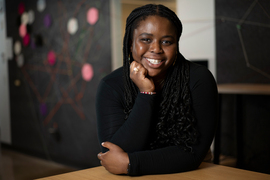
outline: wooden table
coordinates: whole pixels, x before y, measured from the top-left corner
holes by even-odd
[[[218,92],[221,94],[245,94],[262,95],[270,95],[270,84],[218,84]]]
[[[216,165],[211,163],[205,163],[203,162],[197,170],[187,172],[171,174],[157,175],[149,175],[133,177],[128,176],[124,175],[114,175],[105,170],[105,168],[101,166],[93,168],[82,170],[64,174],[53,176],[48,177],[39,179],[40,180],[123,180],[134,179],[143,180],[177,180],[181,179],[186,180],[232,180],[270,180],[270,175],[261,173],[244,170],[228,167],[220,165]]]
[[[242,95],[270,95],[270,84],[218,84],[219,102],[219,112],[221,112],[222,101],[222,94],[231,94],[236,96],[235,101],[235,114],[236,128],[237,150],[237,167],[242,168],[243,156],[242,157],[243,151],[243,143],[242,117],[243,119],[242,110]],[[219,164],[220,144],[220,132],[221,128],[220,125],[221,113],[220,114],[217,131],[215,138],[214,151],[214,162],[215,164]]]

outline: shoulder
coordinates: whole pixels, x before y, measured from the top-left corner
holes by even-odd
[[[106,88],[104,87],[108,88],[109,87],[110,89],[114,89],[114,90],[122,92],[123,90],[123,67],[121,67],[113,71],[109,74],[103,78],[102,78],[100,82],[100,87],[102,88]]]
[[[191,90],[199,86],[202,87],[216,88],[216,82],[212,74],[208,69],[208,68],[202,65],[201,65],[188,61],[188,62],[190,66],[190,86]]]
[[[198,75],[203,75],[201,76],[210,75],[212,76],[211,72],[208,69],[208,68],[202,65],[191,62],[187,60],[189,64],[190,68],[190,75],[192,78],[196,78],[197,76],[199,79]]]

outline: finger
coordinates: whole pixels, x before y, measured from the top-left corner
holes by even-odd
[[[139,70],[139,71],[141,74],[146,75],[147,74],[147,70],[143,65],[138,63],[138,65],[136,66]]]
[[[135,61],[133,61],[130,65],[130,70],[134,69],[134,67],[136,67],[138,63]]]
[[[139,73],[143,75],[146,75],[147,73],[147,69],[145,69],[143,65],[137,62],[134,62],[133,64],[133,61],[130,67],[130,70],[131,72],[136,74]]]
[[[133,61],[131,64],[131,65],[136,66],[139,64],[141,64],[136,61]]]
[[[97,157],[100,161],[102,157],[102,153],[99,153],[97,156]]]
[[[112,147],[116,145],[110,142],[104,142],[100,144],[102,145],[102,146],[109,149],[114,148]]]
[[[137,73],[139,70],[139,65],[138,67],[139,64],[135,62],[133,64],[133,61],[130,67],[130,72],[133,73]]]
[[[148,69],[144,68],[141,64],[140,71],[139,72],[144,76],[146,76],[148,71],[146,70]]]
[[[134,68],[133,71],[136,75],[139,75],[139,77],[144,78],[145,78],[146,75],[147,77],[147,71],[148,73],[147,69],[146,69],[141,65],[140,64]]]
[[[104,142],[103,141],[102,146],[107,148],[111,151],[122,151],[122,149],[118,146],[117,145],[110,142]]]
[[[131,70],[135,68],[135,67],[139,69],[145,69],[143,65],[142,64],[135,61],[133,61],[130,66],[130,68]]]

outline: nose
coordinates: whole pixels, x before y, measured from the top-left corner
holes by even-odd
[[[153,53],[157,53],[158,54],[163,52],[163,50],[161,44],[157,41],[153,41],[150,46],[150,52]]]

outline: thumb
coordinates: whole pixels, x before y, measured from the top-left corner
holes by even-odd
[[[116,146],[112,143],[107,141],[108,142],[102,142],[101,145],[106,148],[108,149],[112,149],[114,147],[112,146]]]
[[[119,146],[113,143],[109,142],[104,142],[103,141],[102,146],[110,150],[111,151],[123,151]]]

